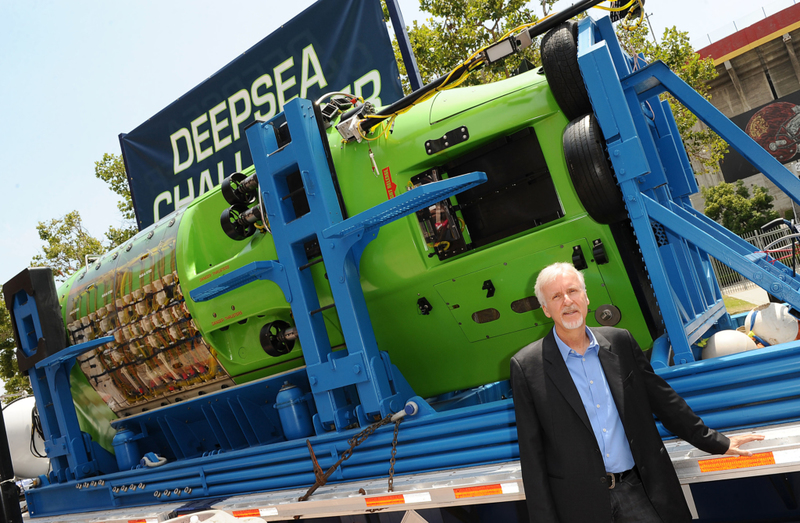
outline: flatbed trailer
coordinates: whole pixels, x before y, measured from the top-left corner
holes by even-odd
[[[267,522],[292,520],[298,517],[302,520],[394,512],[405,514],[413,510],[416,523],[425,521],[425,510],[486,504],[506,504],[525,500],[519,460],[500,463],[416,474],[401,475],[394,478],[394,492],[387,492],[386,478],[332,484],[319,488],[311,499],[301,502],[297,500],[308,491],[304,488],[241,495],[212,501],[201,508],[221,512],[236,518],[259,518]],[[749,458],[710,455],[678,439],[665,442],[694,518],[703,518],[704,514],[698,510],[692,488],[696,484],[765,476],[783,477],[787,474],[796,473],[800,467],[800,422],[764,426],[745,431],[736,431],[731,434],[756,432],[766,438],[749,446],[755,455]],[[54,523],[162,523],[186,513],[186,504],[176,500],[162,505],[89,513],[24,519],[31,522]],[[507,513],[518,514],[512,508],[506,508]],[[485,513],[490,514],[496,507],[489,507]]]
[[[513,409],[507,380],[490,383],[436,402],[417,397],[391,356],[378,350],[359,274],[359,261],[382,227],[451,200],[487,181],[487,175],[477,169],[440,179],[433,170],[393,196],[363,209],[348,218],[343,212],[324,133],[324,110],[307,100],[294,100],[275,118],[247,129],[256,173],[228,185],[228,191],[257,189],[257,197],[240,194],[246,206],[228,214],[228,236],[252,236],[251,224],[267,219],[275,244],[275,259],[250,259],[199,275],[182,290],[194,311],[250,285],[274,282],[290,304],[297,331],[271,333],[282,343],[299,335],[306,365],[117,419],[111,425],[138,440],[160,445],[175,458],[157,469],[119,469],[77,428],[68,381],[76,358],[114,339],[102,336],[50,353],[40,354],[46,312],[26,283],[5,286],[7,303],[23,336],[18,340],[33,382],[55,470],[26,495],[33,522],[167,521],[184,507],[214,509],[234,517],[277,520],[402,512],[410,519],[429,508],[490,507],[520,516],[524,510]],[[604,201],[586,200],[587,173],[570,173],[581,204],[597,224],[621,212],[632,230],[642,259],[628,267],[631,280],[643,290],[638,305],[650,312],[655,323],[651,364],[712,427],[765,434],[766,440],[749,444],[758,453],[752,458],[711,457],[662,432],[694,515],[707,521],[758,519],[759,510],[774,519],[800,516],[792,483],[800,473],[800,407],[795,383],[800,372],[800,343],[795,342],[700,362],[698,342],[717,330],[737,326],[727,313],[710,266],[710,254],[800,311],[800,280],[787,268],[692,209],[688,197],[698,189],[667,102],[658,99],[666,91],[682,102],[800,204],[800,181],[661,63],[647,64],[622,52],[609,19],[584,19],[575,26],[580,80],[586,84],[591,113],[573,120],[595,119],[594,135],[569,135],[579,128],[570,123],[565,133],[566,163],[575,162],[574,151],[600,144],[600,187],[609,197]],[[552,246],[536,263],[565,258],[591,273],[590,284],[609,294],[598,268],[624,249],[612,250],[608,243],[587,236]],[[313,436],[286,438],[271,420],[276,391],[285,380],[299,388],[313,412]],[[333,304],[320,306],[305,245],[311,236],[318,238]],[[370,435],[307,501],[298,501],[311,484],[348,452],[357,426]],[[219,450],[209,449],[191,431],[197,426],[225,442],[237,423],[248,445]],[[320,312],[336,306],[347,350],[331,351]],[[769,489],[778,502],[761,509],[743,496],[731,501],[724,493],[739,492],[739,481],[759,490]],[[488,300],[494,294],[502,266],[484,280],[483,271],[463,280],[481,283]],[[429,157],[452,148],[446,135],[424,142]],[[456,96],[449,114],[468,120],[475,109]],[[517,35],[493,48],[492,57],[517,48],[524,39]],[[618,308],[596,309],[594,321],[620,321]],[[300,191],[306,193],[308,209],[301,213],[291,198]],[[358,118],[349,124],[351,141],[340,145],[344,152],[356,142]],[[586,215],[557,217],[555,227],[576,223]],[[173,226],[169,216],[143,235]],[[287,185],[287,175],[300,172],[300,187]],[[388,479],[389,451],[396,443],[397,455]],[[431,303],[418,299],[419,314],[430,314]],[[523,81],[516,79],[510,92],[524,92]],[[393,429],[391,420],[402,411],[406,417]],[[448,303],[455,318],[462,313]],[[554,170],[557,162],[545,151]]]

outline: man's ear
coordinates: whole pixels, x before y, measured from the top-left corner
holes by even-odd
[[[552,318],[552,317],[548,310],[546,305],[542,305],[542,309],[545,314],[548,318]]]

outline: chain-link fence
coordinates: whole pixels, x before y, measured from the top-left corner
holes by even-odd
[[[729,267],[712,257],[711,263],[719,285],[723,294],[729,294],[758,287]],[[787,227],[783,226],[777,229],[764,233],[759,231],[755,231],[742,235],[741,238],[762,251],[772,243],[791,233]],[[780,252],[772,252],[773,257],[780,260],[787,266],[792,267],[792,250],[791,241],[787,240],[773,245],[769,250],[780,249]],[[795,255],[795,264],[800,270],[800,247]]]

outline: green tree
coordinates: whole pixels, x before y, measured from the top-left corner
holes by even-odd
[[[110,226],[105,235],[109,243],[108,247],[113,248],[123,243],[135,235],[138,231],[135,222],[135,214],[124,164],[120,155],[105,153],[100,161],[95,162],[95,176],[108,184],[110,189],[122,198],[116,203],[123,219],[122,227]]]
[[[39,223],[37,229],[40,239],[45,243],[42,254],[34,255],[31,266],[48,266],[53,268],[56,279],[61,281],[76,271],[86,263],[86,256],[99,255],[125,242],[136,234],[135,217],[127,178],[121,156],[105,153],[100,161],[95,162],[95,176],[108,184],[110,189],[122,199],[116,203],[122,218],[122,225],[118,227],[110,226],[106,234],[106,244],[92,235],[85,227],[78,211],[73,211],[62,217]]]
[[[709,82],[718,76],[712,58],[701,59],[691,46],[688,33],[674,27],[665,29],[659,44],[650,40],[650,30],[645,19],[640,25],[629,30],[618,30],[618,36],[623,47],[631,55],[642,53],[648,63],[657,60],[662,61],[696,92],[708,99]],[[668,100],[687,153],[699,163],[704,171],[713,171],[718,169],[718,163],[728,151],[728,144],[710,129],[697,127],[698,118],[669,94],[661,97]]]
[[[37,229],[40,239],[46,244],[42,246],[43,253],[35,255],[32,260],[31,266],[38,267],[52,267],[56,281],[62,281],[75,272],[86,263],[86,256],[103,254],[106,250],[99,240],[92,236],[84,226],[79,211],[73,211],[60,218],[56,218],[46,222],[39,222]]]
[[[527,7],[529,2],[521,0],[420,0],[420,9],[433,16],[421,24],[416,21],[407,29],[424,84],[447,74],[478,49],[496,41],[508,31],[523,24],[537,21],[540,17]],[[617,34],[623,47],[632,55],[642,54],[647,62],[661,60],[697,92],[708,98],[708,82],[717,76],[712,59],[700,59],[691,46],[688,34],[673,27],[666,29],[660,43],[655,43],[649,37],[649,28],[645,19],[639,22],[629,21],[617,24]],[[710,130],[696,128],[697,118],[670,96],[664,95],[671,105],[679,131],[688,154],[699,162],[703,170],[715,170],[727,149],[727,144]],[[534,66],[540,65],[539,46],[537,41],[524,52],[477,71],[468,78],[464,85],[473,85],[506,78],[526,59]],[[395,54],[398,61],[405,91],[410,92],[405,69],[395,40]],[[551,14],[554,0],[544,0],[536,3],[542,7],[541,16]]]
[[[447,74],[480,48],[497,41],[508,32],[522,25],[537,21],[539,17],[527,6],[528,0],[420,0],[420,10],[432,14],[422,25],[416,21],[407,29],[423,82],[428,83],[436,78]],[[538,45],[533,45],[522,53],[478,70],[465,81],[463,85],[475,85],[509,77],[524,59],[534,64],[540,63]],[[410,91],[404,65],[395,39],[395,53],[406,93]],[[556,0],[543,0],[541,4],[544,16],[549,13]]]
[[[28,378],[19,373],[16,357],[16,345],[14,337],[9,313],[5,305],[5,300],[0,299],[0,378],[4,381],[6,394],[13,394],[23,392],[33,393]],[[2,296],[2,288],[0,285],[0,296]]]
[[[125,242],[136,234],[135,217],[127,177],[121,156],[105,153],[100,161],[95,162],[95,176],[108,184],[111,191],[122,198],[117,204],[123,221],[120,227],[110,226],[105,234],[106,244],[92,235],[83,224],[79,211],[69,212],[64,216],[39,223],[36,228],[40,238],[44,243],[41,253],[34,256],[31,262],[32,267],[51,267],[57,282],[63,281],[87,263],[87,256],[99,255]],[[5,336],[4,326],[9,314],[3,305],[0,309],[0,378],[5,380],[7,392],[30,390],[27,377],[19,374],[16,361],[13,335]],[[7,332],[11,332],[9,323]]]
[[[723,182],[716,186],[708,188],[702,186],[701,191],[705,201],[704,214],[710,218],[720,223],[735,234],[740,235],[757,229],[763,225],[779,217],[778,213],[773,210],[772,202],[774,198],[770,196],[765,188],[760,186],[753,186],[752,196],[740,179],[735,184],[731,184]]]

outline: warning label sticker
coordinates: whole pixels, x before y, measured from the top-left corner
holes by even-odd
[[[410,503],[429,502],[432,500],[429,492],[420,492],[401,495],[394,495],[375,497],[365,499],[367,507],[386,506],[404,504]]]
[[[396,196],[397,186],[393,181],[389,167],[385,167],[382,171],[383,178],[388,199],[392,199]]]
[[[734,456],[723,458],[700,460],[699,463],[701,473],[714,472],[747,468],[771,465],[775,465],[775,459],[772,452],[766,452],[752,455],[748,457],[744,456]]]
[[[264,516],[278,516],[278,511],[276,507],[268,507],[266,508],[253,509],[243,510],[236,510],[232,512],[233,516],[239,518],[244,518]]]
[[[460,499],[496,495],[518,493],[519,491],[519,486],[515,483],[509,483],[507,484],[500,484],[484,485],[472,487],[457,488],[453,489],[456,499]]]
[[[458,488],[454,489],[454,492],[456,499],[460,499],[494,495],[499,495],[503,493],[501,486],[502,485],[496,484],[494,485],[486,485],[474,487]]]
[[[369,498],[366,498],[366,503],[367,507],[382,506],[396,505],[405,503],[403,495],[393,495],[389,496],[385,496]]]
[[[250,509],[248,510],[234,510],[232,513],[234,517],[240,518],[253,517],[257,517],[261,515],[258,509]]]

